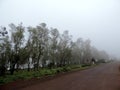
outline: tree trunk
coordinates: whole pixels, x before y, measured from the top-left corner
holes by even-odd
[[[19,69],[19,63],[17,63],[16,66],[16,70],[18,73]]]
[[[11,66],[10,70],[10,74],[13,75],[15,70],[15,63]]]
[[[30,62],[28,57],[28,69],[26,70],[30,71]]]
[[[4,76],[5,74],[6,69],[4,65],[3,64],[0,68],[0,76]]]

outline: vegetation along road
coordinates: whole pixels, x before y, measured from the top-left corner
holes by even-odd
[[[111,63],[100,65],[96,67],[81,71],[74,72],[69,74],[63,75],[62,75],[59,77],[58,77],[48,80],[43,81],[36,84],[29,85],[25,87],[19,88],[21,90],[120,90],[120,76],[119,67],[120,63],[118,62],[113,62]]]

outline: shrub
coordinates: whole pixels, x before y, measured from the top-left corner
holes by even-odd
[[[83,67],[91,66],[91,64],[82,64],[84,65],[80,65]]]
[[[64,67],[63,70],[65,72],[70,71],[72,69],[69,67]]]
[[[63,71],[63,68],[60,67],[56,69],[56,72],[59,73]]]

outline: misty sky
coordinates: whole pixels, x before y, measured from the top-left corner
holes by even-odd
[[[91,39],[93,45],[99,49],[100,50],[104,50],[108,52],[110,54],[112,54],[118,57],[120,57],[120,9],[120,0],[0,0],[0,26],[8,26],[8,24],[12,23],[19,24],[20,22],[24,22],[22,23],[26,26],[32,25],[33,26],[39,25],[37,24],[44,22],[50,27],[59,28],[57,29],[61,32],[65,30],[69,30],[70,34],[72,34],[74,39],[81,37],[85,39]]]

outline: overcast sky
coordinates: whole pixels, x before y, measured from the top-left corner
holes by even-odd
[[[53,27],[58,28],[60,32],[64,31],[65,30],[69,30],[70,34],[74,35],[73,36],[73,39],[75,39],[79,37],[83,37],[81,38],[86,39],[88,38],[91,39],[93,45],[99,49],[100,50],[104,50],[108,52],[110,54],[112,54],[118,57],[120,57],[120,0],[0,0],[0,26],[8,26],[8,24],[13,23],[17,24],[21,22],[24,22],[22,23],[26,26],[32,25],[33,26],[39,25],[37,24],[44,22],[49,26],[47,27]]]

